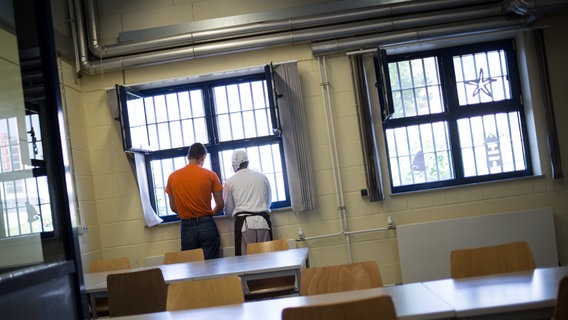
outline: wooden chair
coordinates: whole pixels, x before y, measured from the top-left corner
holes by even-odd
[[[450,253],[451,278],[461,278],[503,273],[531,270],[535,269],[535,262],[528,243],[523,241],[492,246],[455,250]]]
[[[131,269],[130,259],[127,257],[121,257],[119,258],[90,261],[89,270],[90,273]],[[97,297],[95,302],[96,306],[96,313],[97,317],[102,316],[108,316],[109,310],[107,297]],[[92,306],[89,304],[90,312],[93,313]]]
[[[356,263],[319,267],[302,269],[300,295],[312,295],[337,292],[347,291],[379,287],[383,286],[382,280],[378,266],[375,261],[365,261]]]
[[[209,307],[222,305],[235,304],[239,304],[244,302],[244,297],[240,278],[237,276],[230,276],[228,277],[217,278],[202,280],[175,282],[168,284],[166,309],[169,311]]]
[[[168,252],[164,254],[164,264],[171,264],[185,262],[200,261],[205,259],[203,249],[199,248],[197,249],[180,251],[176,252]]]
[[[158,268],[144,270],[124,273],[110,274],[107,277],[107,284],[109,308],[109,316],[113,317],[155,312],[164,311],[166,306],[167,287],[160,269]]]
[[[246,295],[246,300],[255,300],[290,294],[296,293],[297,289],[295,276],[285,276],[279,277],[247,281],[249,291]],[[289,249],[287,240],[283,239],[274,240],[254,243],[249,243],[247,246],[247,254],[253,254],[276,251],[287,250]]]
[[[296,307],[290,307],[283,309],[281,320],[312,320],[316,319],[337,320],[396,320],[397,317],[394,305],[390,296],[384,295],[357,300],[345,301],[319,305],[308,305]]]
[[[557,299],[553,319],[556,320],[568,320],[568,276],[564,276],[561,280],[559,284]]]

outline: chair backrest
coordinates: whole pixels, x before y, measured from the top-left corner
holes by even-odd
[[[356,263],[319,267],[306,268],[301,271],[301,282],[300,295],[311,295],[328,293],[382,287],[383,283],[377,263],[374,261],[365,261]]]
[[[509,243],[499,245],[457,250],[452,251],[450,255],[451,278],[461,278],[478,276],[511,272],[533,270],[535,267],[535,262],[529,246],[527,242],[522,241],[520,242]]]
[[[237,276],[224,277],[202,280],[174,282],[168,284],[166,309],[169,311],[199,308],[233,304],[239,304],[244,302],[244,297],[240,278]]]
[[[296,307],[290,307],[283,309],[281,320],[312,320],[316,319],[337,320],[396,320],[397,318],[394,305],[390,296],[384,295],[382,296],[376,296],[359,300],[344,301],[326,304],[316,305],[308,305]]]
[[[107,276],[107,284],[109,311],[109,316],[112,317],[164,311],[166,306],[167,287],[160,269],[158,268],[132,272],[112,274]]]
[[[129,257],[122,257],[118,258],[102,260],[95,260],[90,262],[90,266],[89,273],[98,272],[111,271],[129,269],[131,268],[130,261]]]
[[[252,254],[268,252],[285,250],[289,250],[288,241],[285,239],[274,240],[261,242],[251,243],[247,244],[247,254]]]
[[[256,296],[261,297],[269,297],[288,294],[296,291],[296,281],[295,276],[285,276],[281,277],[269,278],[266,279],[250,280],[247,283],[249,291],[249,298]],[[247,254],[253,254],[277,251],[288,250],[289,248],[287,239],[278,239],[274,240],[252,243],[247,244]]]
[[[204,260],[204,253],[202,248],[196,248],[198,249],[187,250],[175,252],[168,252],[164,254],[164,264],[169,264],[185,262],[199,261]]]
[[[568,276],[564,276],[561,280],[559,284],[557,299],[555,308],[554,313],[554,320],[568,320]]]

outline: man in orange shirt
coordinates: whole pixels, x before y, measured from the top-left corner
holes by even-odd
[[[180,231],[181,237],[181,250],[203,248],[205,259],[218,258],[220,249],[220,235],[213,217],[223,209],[222,186],[218,176],[212,171],[202,167],[207,154],[207,148],[202,143],[194,143],[189,149],[188,155],[189,165],[175,171],[169,176],[165,192],[169,195],[170,209],[179,216],[181,223]],[[211,209],[211,198],[212,194],[215,201],[215,207]]]

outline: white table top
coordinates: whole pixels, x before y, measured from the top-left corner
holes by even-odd
[[[419,282],[405,285],[361,290],[345,292],[310,296],[297,296],[284,298],[247,302],[243,304],[196,309],[162,312],[116,318],[124,320],[128,319],[147,320],[204,319],[227,320],[249,320],[253,319],[274,320],[280,320],[282,310],[287,307],[327,303],[356,299],[378,295],[390,295],[393,299],[398,318],[405,320],[418,320],[452,318],[455,314],[450,306]]]
[[[561,267],[541,268],[528,272],[520,272],[507,274],[460,279],[448,279],[425,282],[422,283],[454,308],[458,317],[471,317],[492,314],[518,312],[549,308],[554,308],[556,301],[558,286],[561,278],[568,274],[568,266]]]
[[[161,265],[108,272],[88,273],[84,274],[84,280],[86,292],[89,293],[106,291],[106,281],[107,275],[114,273],[119,273],[143,270],[154,268],[161,268],[166,283],[178,281],[182,281],[203,279],[234,275],[255,277],[255,275],[272,273],[276,272],[299,271],[308,258],[308,248],[297,248],[286,250],[240,256],[235,256],[192,262],[172,264],[165,264]]]

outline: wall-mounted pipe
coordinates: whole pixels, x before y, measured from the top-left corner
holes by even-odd
[[[412,42],[430,40],[467,35],[471,35],[524,28],[533,21],[534,17],[495,17],[497,18],[487,19],[480,21],[474,21],[467,24],[462,23],[422,28],[408,29],[365,36],[347,38],[315,43],[312,44],[312,53],[316,56],[330,54],[352,50],[355,48],[367,49],[372,48],[376,48],[383,45],[395,45]]]
[[[452,32],[477,32],[481,30],[473,30],[472,24],[482,28],[484,24],[476,23],[475,20],[497,15],[504,10],[513,10],[512,5],[501,3],[494,7],[483,6],[471,7],[467,10],[439,12],[432,11],[428,14],[404,15],[393,16],[393,14],[407,14],[416,10],[436,9],[468,5],[480,2],[468,0],[410,2],[384,7],[368,8],[343,14],[329,14],[316,17],[317,23],[326,23],[325,27],[318,27],[265,34],[264,33],[278,31],[286,24],[281,21],[273,24],[237,26],[206,31],[201,34],[179,35],[172,37],[163,43],[158,40],[151,40],[139,43],[125,44],[101,48],[96,33],[96,26],[93,0],[84,0],[89,7],[85,11],[89,14],[85,22],[80,9],[83,0],[74,0],[76,17],[77,41],[81,69],[90,73],[95,73],[188,60],[199,58],[293,44],[314,42],[353,36],[362,34],[390,32],[387,37],[380,37],[384,41],[400,42],[399,37],[403,39],[420,39],[426,36],[446,35]],[[391,18],[352,23],[338,23],[357,17],[373,16],[369,13],[386,15]],[[435,28],[425,29],[420,27],[427,24],[437,24],[441,22],[461,21],[462,25],[446,26],[440,25]],[[300,19],[288,21],[288,28],[305,27],[309,23]],[[187,42],[190,46],[160,50],[171,45],[180,45]],[[559,0],[554,2],[554,8],[567,4],[568,0]],[[99,59],[90,59],[88,46],[95,53],[99,55]],[[88,26],[90,41],[86,39],[84,25]],[[412,32],[397,29],[412,27],[418,28]],[[542,5],[553,6],[553,0],[549,0]],[[110,55],[122,55],[114,58],[103,58]],[[536,6],[542,10],[546,10],[540,3]],[[227,39],[237,35],[243,38],[235,39]],[[487,26],[492,30],[499,26]],[[347,50],[352,50],[357,47],[352,47]],[[504,28],[515,27],[508,25]]]
[[[85,9],[85,23],[87,31],[89,51],[96,57],[105,58],[191,45],[207,42],[231,39],[237,37],[245,37],[311,28],[351,22],[382,18],[393,18],[399,16],[454,8],[458,7],[478,5],[486,3],[491,3],[495,4],[495,0],[446,0],[412,1],[392,4],[350,9],[348,3],[343,11],[299,17],[228,26],[221,28],[193,31],[183,33],[158,36],[140,41],[111,45],[102,48],[98,36],[94,0],[74,0],[83,2]]]

